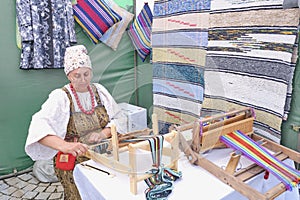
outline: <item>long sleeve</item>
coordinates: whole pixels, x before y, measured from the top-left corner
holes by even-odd
[[[45,160],[53,158],[58,151],[43,145],[39,143],[39,140],[48,135],[56,135],[64,139],[66,132],[69,120],[70,114],[70,103],[66,93],[61,89],[56,89],[50,93],[48,98],[41,107],[39,111],[33,115],[29,128],[28,135],[25,146],[25,151],[29,157],[33,160]],[[108,113],[110,121],[108,125],[115,124],[118,132],[121,133],[125,133],[126,123],[126,117],[121,110],[116,102],[108,91],[100,84],[96,83],[95,85],[99,94],[101,100]],[[70,86],[65,86],[68,88]]]
[[[38,142],[40,139],[48,135],[56,135],[64,139],[66,132],[70,114],[70,104],[67,96],[65,92],[61,89],[56,89],[50,93],[48,98],[42,106],[40,110],[32,116],[32,119],[29,127],[27,140],[25,146],[25,152],[34,160],[45,160],[53,158],[58,151],[43,145]]]
[[[31,13],[32,15],[31,8],[31,0],[17,0],[16,3],[16,9],[18,24],[20,34],[22,42],[23,41],[32,41],[33,39],[33,31],[32,20]]]

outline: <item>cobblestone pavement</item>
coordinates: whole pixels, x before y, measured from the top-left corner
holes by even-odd
[[[35,178],[32,171],[16,176],[14,176],[0,180],[0,200],[22,200],[33,199],[40,200],[38,199],[45,200],[63,200],[63,188],[60,182],[52,183],[44,183]]]
[[[34,176],[31,170],[30,172],[15,176],[3,179],[0,179],[0,200],[27,200],[31,199],[40,200],[63,200],[64,195],[62,186],[60,182],[52,183],[45,183],[41,182],[34,177]],[[299,188],[299,195],[300,193],[300,186]],[[299,199],[300,200],[300,196]]]

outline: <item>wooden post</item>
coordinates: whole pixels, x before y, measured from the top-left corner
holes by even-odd
[[[225,169],[225,171],[229,173],[230,174],[234,174],[235,171],[241,156],[240,152],[238,155],[236,152],[232,152],[234,153],[231,153],[231,156],[229,161]]]
[[[191,146],[192,150],[193,150],[198,153],[200,152],[201,145],[200,136],[200,123],[198,121],[194,122],[194,123],[192,131],[192,142]]]
[[[177,131],[173,130],[171,133],[175,135],[172,141],[169,141],[171,145],[171,156],[170,154],[172,164],[172,168],[177,171],[178,170],[178,166],[179,150],[179,135]]]
[[[128,145],[129,157],[129,165],[131,169],[132,173],[128,176],[130,176],[130,189],[131,193],[136,195],[137,193],[137,184],[138,180],[137,177],[136,156],[136,148],[134,148],[132,144],[130,144]]]
[[[158,122],[157,115],[156,114],[152,114],[152,127],[154,135],[158,135],[159,133],[158,126]]]
[[[116,128],[116,126],[114,125],[111,126],[112,142],[112,147],[113,157],[115,161],[119,161],[119,149],[118,138]]]

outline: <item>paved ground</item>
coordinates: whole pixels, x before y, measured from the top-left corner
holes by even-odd
[[[21,200],[34,199],[39,200],[37,199],[46,200],[63,200],[63,188],[59,182],[53,183],[43,183],[34,177],[33,173],[29,170],[28,172],[18,175],[0,179],[0,200]]]
[[[63,200],[63,188],[59,182],[53,183],[43,183],[36,179],[33,174],[32,171],[28,171],[28,172],[15,176],[0,179],[0,200],[27,200],[31,199],[40,200]],[[300,194],[300,187],[299,192]]]

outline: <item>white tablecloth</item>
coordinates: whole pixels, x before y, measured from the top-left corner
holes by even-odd
[[[135,195],[130,192],[130,186],[129,177],[127,174],[119,173],[96,162],[90,160],[86,162],[91,165],[108,171],[114,174],[114,176],[109,176],[96,170],[88,168],[78,164],[74,170],[74,179],[83,200],[96,200],[105,199],[109,200],[126,199],[146,199],[144,192],[147,187],[146,183],[143,181],[138,182],[138,194]],[[171,200],[180,200],[191,197],[200,199],[219,200],[242,200],[247,198],[235,191],[229,186],[225,184],[205,170],[198,166],[191,165],[183,154],[181,154],[178,165],[183,177],[174,183],[174,188],[168,198]],[[251,186],[261,192],[265,192],[279,183],[279,180],[271,174],[267,180],[263,179],[264,173],[262,173],[248,181]],[[221,167],[226,166],[230,155],[231,149],[215,149],[204,155],[205,157]],[[299,195],[298,188],[294,188],[293,191],[287,191],[275,199],[277,200],[299,200]],[[252,162],[242,156],[240,163],[238,168],[243,168],[248,166]],[[151,161],[151,156],[143,154],[140,158],[144,158],[137,164],[144,164]],[[283,162],[287,162],[290,166],[294,166],[293,161],[288,159]],[[128,158],[125,155],[123,160]],[[137,169],[142,172],[144,169]],[[122,159],[119,160],[123,162]]]

